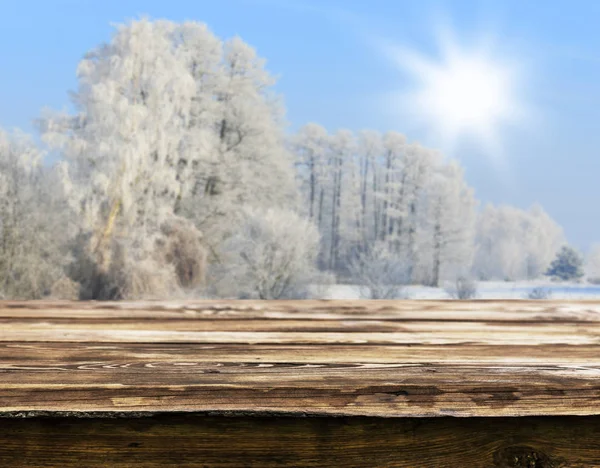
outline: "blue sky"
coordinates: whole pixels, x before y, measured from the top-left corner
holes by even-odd
[[[600,160],[597,156],[600,148],[600,2],[577,0],[418,1],[410,0],[166,0],[24,0],[4,2],[0,23],[0,127],[19,127],[33,132],[32,121],[44,107],[59,109],[69,105],[68,92],[76,88],[75,69],[84,52],[110,38],[113,24],[146,14],[153,18],[204,21],[221,38],[239,35],[267,59],[267,68],[279,78],[278,91],[284,95],[291,131],[312,120],[334,131],[339,128],[397,130],[427,146],[436,147],[439,143],[423,125],[418,125],[408,116],[394,113],[387,96],[410,87],[410,77],[391,62],[376,44],[384,40],[436,58],[436,19],[446,18],[464,48],[474,47],[487,36],[497,39],[494,51],[520,66],[519,100],[533,111],[529,122],[497,128],[506,172],[501,176],[481,145],[466,141],[449,156],[457,157],[466,169],[467,178],[482,202],[507,203],[525,208],[538,201],[563,225],[570,241],[582,250],[600,238]]]

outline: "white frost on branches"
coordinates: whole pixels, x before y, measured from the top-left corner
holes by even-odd
[[[226,272],[222,272],[218,287],[220,295],[235,297],[239,295],[264,299],[301,298],[308,292],[309,285],[319,279],[316,262],[319,246],[319,235],[315,226],[292,211],[283,209],[266,209],[246,208],[243,213],[241,222],[235,234],[226,241],[227,261],[228,268]]]

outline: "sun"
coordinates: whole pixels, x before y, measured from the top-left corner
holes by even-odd
[[[510,114],[506,104],[509,102],[509,83],[503,71],[480,59],[467,58],[455,59],[439,67],[433,68],[429,74],[423,77],[424,87],[417,97],[424,111],[428,113],[441,125],[457,133],[463,131],[477,131],[487,127]]]
[[[412,51],[396,47],[393,51],[394,60],[414,85],[408,93],[402,93],[402,102],[396,104],[409,113],[413,120],[418,120],[420,125],[440,138],[443,149],[453,149],[464,136],[483,144],[487,152],[492,158],[499,153],[500,130],[506,124],[518,123],[523,117],[524,111],[517,98],[519,79],[518,68],[514,63],[498,57],[486,42],[486,47],[480,46],[469,49],[461,49],[456,42],[446,37],[440,44],[441,53],[437,61]]]

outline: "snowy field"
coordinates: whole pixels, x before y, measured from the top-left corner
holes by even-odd
[[[550,299],[600,299],[600,286],[592,285],[585,283],[556,283],[540,281],[506,282],[479,282],[477,299],[525,299],[533,288],[540,287],[550,291]],[[317,288],[316,294],[324,299],[361,299],[360,287],[351,285],[332,285],[332,286]],[[408,299],[450,299],[444,288],[436,288],[421,286],[410,286],[403,289]]]

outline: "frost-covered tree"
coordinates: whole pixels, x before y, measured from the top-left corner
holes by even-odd
[[[297,175],[300,180],[300,186],[307,197],[307,203],[303,211],[309,219],[322,228],[325,195],[327,176],[327,157],[329,145],[329,136],[323,127],[313,123],[309,123],[301,128],[298,133],[290,138],[291,149],[294,153],[298,170]]]
[[[344,130],[330,136],[322,127],[312,124],[305,127],[293,138],[291,147],[295,153],[304,197],[309,214],[316,222],[322,236],[321,265],[345,276],[353,258],[369,253],[375,243],[385,243],[390,253],[402,258],[412,282],[432,282],[434,257],[440,257],[436,275],[442,267],[447,270],[460,268],[467,271],[471,261],[474,199],[456,166],[448,166],[437,153],[414,143],[408,143],[405,136],[396,132],[388,132],[383,136],[376,132],[363,131],[356,137]],[[438,231],[446,230],[443,253],[440,240],[437,246],[437,254],[433,254],[433,234],[436,224],[431,221],[436,194],[443,205],[438,206]],[[448,178],[448,188],[436,190],[435,175],[445,171],[456,175]],[[443,219],[454,219],[454,229],[450,224]]]
[[[379,197],[380,191],[380,168],[378,165],[378,158],[383,152],[383,142],[381,134],[377,132],[368,130],[362,130],[358,136],[357,149],[360,172],[360,197],[361,219],[360,225],[362,233],[363,251],[371,240],[376,239],[379,225],[380,201]]]
[[[585,258],[585,273],[589,281],[593,281],[595,283],[600,281],[600,244],[595,242],[591,247]]]
[[[68,162],[68,173],[64,184],[69,187],[72,205],[80,220],[77,252],[81,261],[75,270],[88,278],[93,297],[113,297],[115,288],[102,286],[103,282],[121,283],[119,270],[144,264],[148,271],[178,272],[176,263],[161,266],[159,262],[172,257],[159,254],[160,246],[166,244],[164,225],[178,223],[182,216],[194,220],[195,227],[187,225],[186,229],[202,229],[203,241],[217,258],[221,242],[236,230],[236,218],[244,204],[276,206],[284,204],[293,205],[295,192],[292,162],[284,144],[281,123],[281,107],[268,91],[274,82],[253,49],[238,38],[223,43],[202,24],[141,19],[118,27],[111,41],[88,53],[78,68],[79,85],[73,99],[77,111],[75,115],[47,115],[41,122],[45,140],[55,149],[60,150]]]
[[[535,204],[528,211],[528,215],[525,223],[523,240],[527,251],[525,261],[526,277],[529,279],[538,278],[543,274],[559,249],[566,241],[563,229],[556,221],[551,218],[539,204]]]
[[[297,190],[292,156],[287,149],[283,131],[283,107],[272,91],[275,80],[265,69],[265,61],[258,57],[255,50],[237,37],[223,43],[218,71],[209,87],[202,89],[210,93],[211,108],[205,114],[205,120],[192,125],[190,133],[203,132],[206,136],[196,147],[194,154],[200,157],[195,164],[195,178],[192,193],[183,204],[186,215],[192,218],[205,234],[205,239],[217,249],[220,241],[234,232],[235,219],[241,207],[245,205],[269,207],[296,206]]]
[[[126,252],[133,264],[149,261],[160,227],[173,213],[180,185],[177,176],[178,149],[189,120],[189,109],[194,93],[194,81],[174,53],[170,37],[176,26],[166,21],[153,22],[142,20],[119,26],[110,43],[101,46],[88,53],[78,68],[79,86],[73,100],[78,112],[74,115],[54,115],[43,120],[44,137],[51,146],[61,150],[69,165],[70,198],[80,218],[81,240],[87,244],[82,250],[101,276],[110,271],[117,252]]]
[[[406,144],[405,136],[396,132],[387,132],[382,138],[383,150],[383,169],[382,186],[379,196],[381,200],[381,219],[378,225],[378,237],[381,241],[388,242],[392,250],[398,251],[400,246],[403,232],[403,221],[407,218],[408,210],[405,204],[407,198],[410,173],[409,172],[410,167],[407,163]]]
[[[441,279],[449,279],[459,275],[469,274],[472,265],[474,250],[474,233],[476,214],[476,203],[472,188],[468,186],[464,180],[462,170],[455,160],[439,167],[428,186],[428,229],[430,237],[429,250],[431,254],[431,275],[430,282],[432,286],[438,287]]]
[[[56,281],[60,279],[64,262],[64,252],[60,249],[62,241],[69,235],[68,219],[63,204],[64,199],[56,180],[55,170],[42,166],[42,154],[30,137],[20,132],[10,134],[0,130],[0,296],[7,298],[32,299],[41,297],[48,293]]]
[[[423,236],[424,222],[426,218],[426,188],[430,182],[434,167],[439,163],[438,153],[427,149],[415,142],[406,146],[403,150],[399,161],[392,160],[390,167],[391,172],[387,185],[391,182],[390,190],[384,192],[384,199],[388,200],[387,204],[383,204],[384,211],[381,222],[383,234],[395,251],[401,253],[406,259],[409,270],[408,275],[412,283],[421,282],[417,270],[423,253],[421,249],[420,240]],[[401,146],[404,137],[398,136],[394,138]],[[388,143],[390,137],[388,133]],[[386,160],[386,170],[388,165]]]
[[[558,249],[564,242],[564,234],[561,227],[538,206],[534,205],[528,212],[509,206],[496,206],[488,204],[480,214],[477,221],[476,248],[474,267],[474,273],[481,279],[504,279],[509,280],[532,279],[540,276],[550,264]]]
[[[557,278],[563,281],[578,280],[584,275],[583,268],[583,260],[580,254],[574,249],[568,246],[563,246],[560,251],[556,254],[556,258],[552,262],[550,266],[545,274],[550,277]]]
[[[357,228],[353,211],[356,206],[356,201],[352,198],[356,187],[353,183],[352,162],[356,144],[352,133],[347,130],[340,130],[330,140],[330,165],[332,169],[331,198],[331,216],[329,266],[330,271],[339,269],[343,250],[351,240],[347,235],[349,231]]]
[[[476,274],[481,280],[500,279],[513,280],[522,279],[524,272],[522,266],[523,262],[521,221],[525,214],[520,210],[507,206],[496,207],[488,203],[479,215],[477,222],[476,253],[474,268]]]
[[[237,232],[225,242],[226,262],[215,267],[215,293],[220,296],[231,297],[255,297],[262,299],[302,298],[307,294],[310,284],[319,279],[316,263],[319,247],[319,232],[313,224],[292,211],[283,209],[267,209],[245,208]]]

